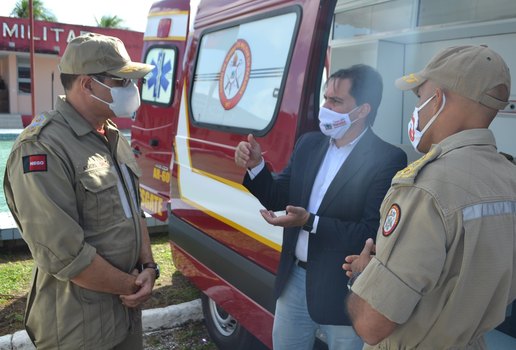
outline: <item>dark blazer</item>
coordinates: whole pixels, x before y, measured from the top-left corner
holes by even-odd
[[[348,278],[342,268],[346,256],[360,253],[367,238],[375,238],[380,218],[379,208],[395,173],[406,166],[406,154],[400,149],[382,140],[369,129],[362,137],[340,169],[328,189],[318,210],[319,221],[315,234],[310,234],[308,250],[308,263],[306,281],[308,310],[313,320],[320,324],[347,325],[351,324],[345,310],[344,302],[348,292],[347,285]],[[297,142],[287,167],[278,175],[274,176],[265,168],[251,181],[247,173],[243,183],[260,202],[269,210],[284,210],[288,204],[307,208],[315,178],[329,146],[329,138],[318,131],[304,134]],[[275,299],[281,294],[295,261],[295,249],[300,227],[284,228],[281,256],[275,286]]]

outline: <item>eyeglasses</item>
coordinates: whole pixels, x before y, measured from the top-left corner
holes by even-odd
[[[91,75],[94,77],[102,81],[106,80],[104,79],[109,79],[114,82],[117,87],[127,87],[132,81],[132,79],[127,78],[123,78],[105,75]]]

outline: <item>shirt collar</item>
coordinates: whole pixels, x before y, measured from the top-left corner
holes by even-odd
[[[491,130],[486,128],[482,129],[473,129],[465,130],[449,136],[440,142],[439,144],[442,150],[442,155],[454,149],[474,145],[493,145],[496,149],[496,142],[493,134]]]
[[[71,128],[76,134],[78,136],[84,136],[90,132],[94,131],[93,127],[89,124],[87,120],[82,117],[72,105],[66,100],[66,96],[62,95],[57,99],[56,106],[56,110],[62,115],[64,120],[68,123]]]
[[[363,136],[369,129],[369,127],[366,127],[360,135],[359,135],[353,140],[347,144],[341,147],[341,148],[346,147],[354,147]],[[330,141],[330,146],[335,146],[335,140],[331,138],[330,137],[329,143]]]

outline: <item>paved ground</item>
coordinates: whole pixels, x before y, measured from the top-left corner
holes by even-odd
[[[143,311],[143,329],[145,333],[145,350],[166,350],[170,349],[179,350],[215,350],[216,348],[210,341],[206,330],[204,326],[200,299],[163,308],[152,309]],[[0,350],[35,350],[25,331],[18,331],[18,332],[0,337]]]
[[[203,321],[195,321],[170,329],[154,332],[146,333],[144,337],[144,349],[149,350],[216,350],[216,347],[210,340]]]

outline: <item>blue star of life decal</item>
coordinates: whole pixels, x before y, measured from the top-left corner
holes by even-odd
[[[147,86],[149,90],[153,87],[153,96],[155,99],[160,97],[161,89],[162,89],[166,92],[171,82],[167,77],[172,75],[167,74],[172,70],[172,63],[170,59],[165,61],[165,51],[160,51],[157,58],[157,63],[153,58],[151,63],[156,67],[151,71],[152,75],[147,81]]]

